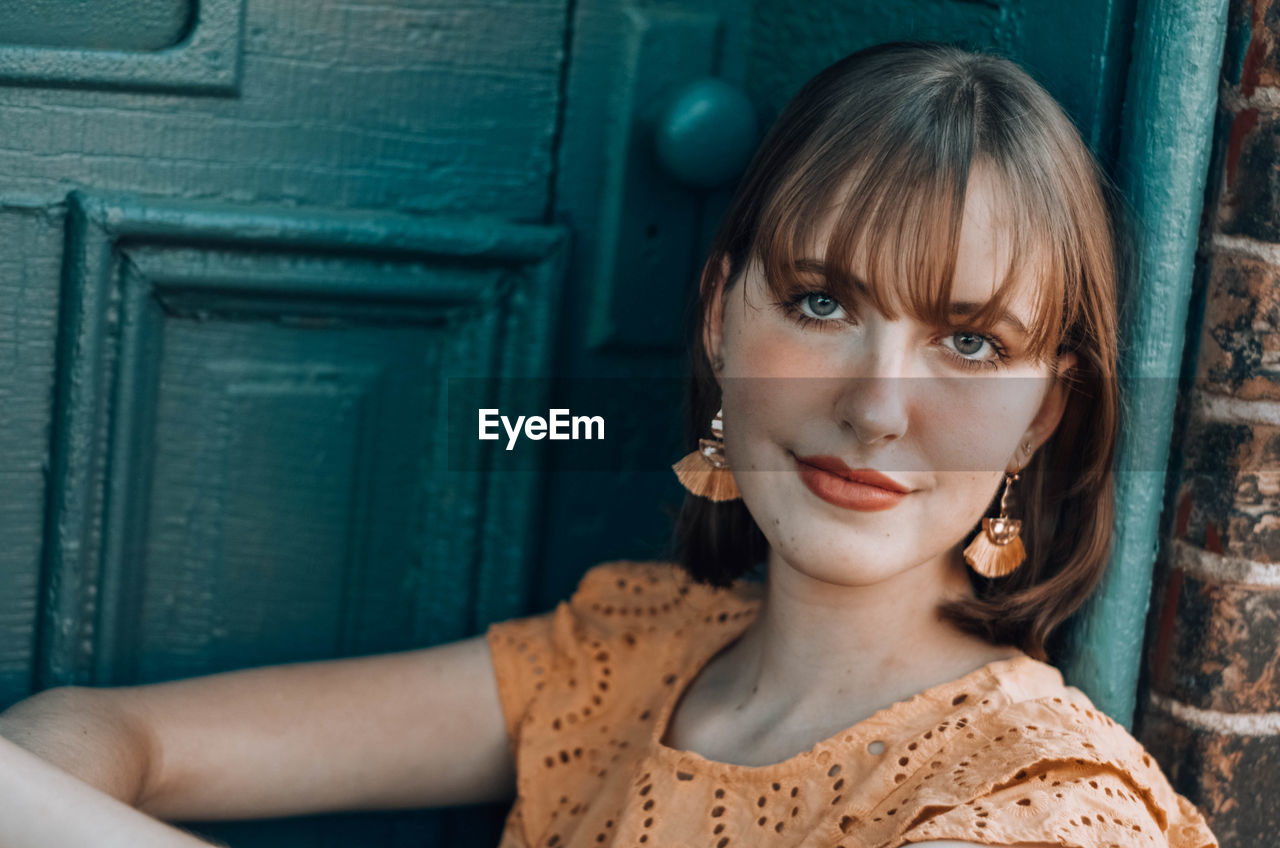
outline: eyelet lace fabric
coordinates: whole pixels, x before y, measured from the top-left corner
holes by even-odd
[[[707,662],[743,632],[760,607],[761,586],[742,582],[727,590],[697,584],[677,565],[659,562],[609,562],[588,571],[570,600],[541,615],[494,624],[487,633],[508,733],[517,764],[518,797],[508,817],[500,848],[564,848],[708,846],[891,848],[929,840],[954,839],[992,845],[1047,843],[1075,848],[1209,848],[1218,844],[1195,807],[1175,792],[1141,745],[1049,666],[1024,656],[995,663],[901,701],[784,761],[761,767],[721,763],[661,743],[679,696]]]

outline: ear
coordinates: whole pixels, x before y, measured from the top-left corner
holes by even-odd
[[[702,340],[705,351],[719,383],[719,373],[723,366],[722,344],[723,340],[724,291],[727,283],[730,266],[728,255],[723,255],[717,267],[714,258],[709,259],[703,275],[703,285],[708,289],[706,313],[704,317]]]
[[[1064,411],[1069,391],[1065,378],[1076,365],[1077,359],[1073,352],[1065,352],[1058,357],[1052,383],[1042,402],[1037,414],[1021,437],[1017,449],[1006,470],[1011,474],[1021,471],[1030,461],[1035,452],[1052,434],[1058,425]]]

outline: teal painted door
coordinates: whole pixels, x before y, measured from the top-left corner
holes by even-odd
[[[39,3],[0,12],[0,308],[8,334],[0,370],[6,487],[0,556],[0,703],[57,684],[109,685],[166,680],[242,667],[413,648],[458,639],[525,610],[539,478],[453,473],[450,462],[479,463],[480,442],[451,446],[444,437],[449,375],[537,376],[549,371],[571,235],[550,216],[568,12],[564,0],[532,0],[506,8],[483,2],[343,3],[150,0],[146,3]],[[505,809],[419,811],[187,826],[239,848],[250,846],[397,846],[494,844]]]
[[[660,555],[680,492],[666,466],[681,453],[682,307],[730,186],[663,168],[652,144],[686,85],[708,75],[733,82],[767,121],[805,78],[839,55],[881,40],[912,37],[958,39],[1023,58],[1067,105],[1103,158],[1109,160],[1131,11],[1125,4],[926,0],[890,5],[848,1],[800,6],[773,0],[589,0],[321,2],[150,0],[144,4],[38,4],[0,16],[0,433],[6,497],[0,508],[0,707],[48,685],[151,682],[241,667],[425,646],[480,633],[490,621],[549,608],[593,562]],[[595,466],[504,472],[485,442],[446,439],[450,377],[516,377],[484,386],[486,404],[538,406],[549,374],[569,378],[569,393],[630,433]],[[504,808],[342,815],[193,827],[236,847],[493,845]]]

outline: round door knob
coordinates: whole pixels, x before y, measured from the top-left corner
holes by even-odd
[[[657,156],[665,170],[683,184],[697,188],[712,188],[722,185],[740,174],[748,163],[756,148],[758,127],[755,110],[746,95],[738,88],[720,79],[707,77],[693,80],[680,87],[670,98],[660,112],[655,127],[655,141]]]

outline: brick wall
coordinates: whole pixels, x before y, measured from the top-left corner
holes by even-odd
[[[1213,165],[1208,184],[1185,373],[1194,375],[1182,398],[1181,440],[1176,445],[1171,508],[1164,534],[1148,644],[1149,698],[1139,726],[1140,737],[1165,768],[1176,788],[1200,807],[1225,848],[1280,845],[1280,0],[1231,0],[1227,48],[1222,73]]]

